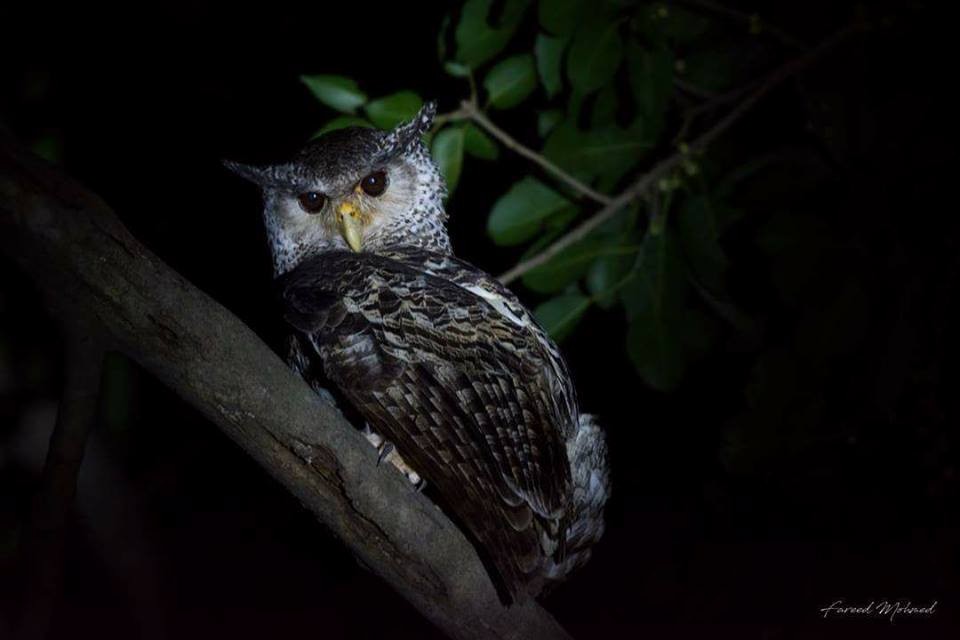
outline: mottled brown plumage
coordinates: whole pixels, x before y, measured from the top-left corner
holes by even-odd
[[[572,496],[570,469],[563,442],[578,424],[572,387],[557,350],[509,292],[469,265],[438,254],[401,248],[378,255],[340,251],[326,253],[305,262],[280,280],[287,319],[305,335],[321,361],[325,374],[376,429],[394,443],[409,464],[435,485],[447,504],[487,549],[512,592],[529,586],[531,577],[545,572],[547,559],[562,556],[560,531],[564,530]],[[522,323],[513,322],[479,296],[464,288],[463,284],[488,287],[512,305]],[[439,265],[456,270],[460,283],[444,277]]]

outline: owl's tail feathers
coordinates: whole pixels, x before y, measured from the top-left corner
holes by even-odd
[[[605,529],[603,510],[611,491],[608,456],[605,434],[592,415],[581,414],[577,431],[567,443],[567,451],[570,462],[573,485],[572,515],[566,529],[563,557],[549,564],[546,571],[548,581],[562,581],[569,574],[587,562],[591,554],[591,548],[601,537]]]

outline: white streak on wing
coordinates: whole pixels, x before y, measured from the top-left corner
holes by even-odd
[[[464,289],[485,300],[497,311],[503,316],[518,326],[522,327],[526,327],[526,322],[509,309],[503,297],[495,293],[475,285],[461,285]]]
[[[375,353],[375,349],[373,341],[369,336],[361,334],[354,336],[350,336],[341,340],[341,347],[342,353],[348,357],[355,358],[359,360],[365,359]]]

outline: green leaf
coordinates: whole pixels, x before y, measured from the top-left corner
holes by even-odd
[[[611,308],[616,305],[618,301],[617,292],[637,275],[631,271],[636,261],[637,248],[630,240],[629,236],[615,238],[606,249],[605,253],[597,257],[590,266],[585,279],[587,289],[601,308]]]
[[[618,301],[612,290],[625,278],[628,277],[632,260],[629,256],[602,256],[594,261],[586,275],[586,283],[587,289],[601,308],[609,309],[616,305]]]
[[[608,128],[616,125],[615,119],[618,100],[617,89],[615,85],[609,84],[602,88],[598,94],[592,108],[590,120],[592,128]]]
[[[367,97],[359,88],[355,81],[346,77],[331,75],[315,75],[309,76],[303,75],[300,79],[320,102],[338,111],[346,113],[353,113],[367,101]]]
[[[453,193],[458,183],[463,163],[464,147],[464,127],[457,125],[444,128],[438,132],[434,138],[432,146],[432,155],[446,181],[448,196]]]
[[[568,98],[566,111],[568,120],[572,122],[580,122],[581,112],[585,99],[585,94],[574,87],[571,90]]]
[[[637,105],[638,116],[636,125],[642,138],[651,143],[655,142],[660,134],[673,90],[673,71],[674,63],[672,54],[664,49],[649,51],[637,46],[631,46],[628,51],[628,60],[630,72],[630,82]]]
[[[627,333],[627,351],[634,366],[644,381],[657,390],[668,391],[676,388],[682,378],[686,363],[681,345],[663,317],[644,314],[637,317],[630,323]]]
[[[577,216],[579,210],[571,206],[552,216],[545,221],[543,225],[543,231],[527,248],[522,255],[523,259],[531,257],[539,253],[559,238]]]
[[[727,289],[726,274],[729,264],[726,254],[719,242],[721,227],[718,217],[718,210],[722,212],[723,208],[715,205],[712,197],[705,194],[692,194],[685,199],[678,215],[677,226],[678,236],[689,272],[688,278],[697,294],[713,311],[743,334],[755,334],[758,328],[755,322],[734,304]]]
[[[548,220],[571,210],[576,210],[572,203],[553,190],[531,177],[526,177],[517,182],[502,196],[495,203],[488,219],[487,232],[496,244],[503,246],[510,246],[522,243],[537,234]]]
[[[471,71],[469,67],[461,63],[453,61],[444,62],[444,70],[450,75],[454,77],[463,78],[469,77]]]
[[[629,318],[645,313],[662,314],[665,309],[671,309],[681,305],[686,291],[682,265],[678,253],[672,230],[664,227],[658,234],[649,229],[643,238],[637,260],[638,276],[621,290],[621,298]]]
[[[371,121],[378,127],[382,129],[391,129],[401,123],[412,119],[418,112],[423,105],[423,101],[416,93],[409,91],[403,91],[369,102],[364,108]]]
[[[545,263],[530,270],[523,277],[522,282],[527,288],[540,293],[554,293],[562,290],[585,275],[595,259],[608,254],[609,249],[604,238],[592,235],[564,249]]]
[[[562,87],[561,72],[562,55],[566,44],[566,39],[560,38],[554,38],[541,34],[536,37],[535,52],[537,68],[541,83],[546,91],[548,97],[552,97],[558,93]]]
[[[563,112],[557,108],[551,110],[543,111],[538,114],[537,129],[540,137],[545,138],[560,122],[564,116]]]
[[[553,128],[546,140],[542,153],[547,159],[563,168],[577,177],[588,181],[596,175],[596,167],[588,156],[584,144],[586,135],[577,128],[575,122],[568,119]]]
[[[619,33],[620,22],[612,20],[602,20],[594,19],[577,30],[567,57],[567,74],[575,90],[585,94],[600,88],[613,78],[622,56],[622,43]]]
[[[461,11],[461,16],[455,32],[455,40],[457,44],[457,60],[474,70],[495,56],[506,46],[516,29],[529,3],[529,0],[506,0],[503,9],[500,24],[494,27],[487,23],[493,0],[467,0]]]
[[[539,305],[534,312],[535,317],[554,340],[560,342],[573,330],[591,304],[590,299],[580,294],[569,294],[553,298]]]
[[[581,131],[568,119],[553,130],[548,137],[544,146],[543,153],[547,158],[581,179],[590,180],[599,176],[604,176],[608,182],[614,183],[641,160],[645,151],[650,148],[650,144],[616,127]]]
[[[686,198],[679,212],[677,223],[678,234],[687,262],[698,281],[714,294],[722,294],[725,290],[725,282],[724,275],[728,267],[729,262],[719,242],[720,235],[713,206],[708,196],[697,194]]]
[[[685,367],[686,356],[681,336],[684,325],[684,315],[693,312],[684,304],[686,289],[683,271],[670,230],[666,228],[657,233],[647,230],[637,259],[636,274],[621,290],[621,298],[630,321],[627,339],[628,352],[635,367],[643,379],[656,389],[667,390],[677,386]]]
[[[636,229],[636,225],[639,214],[639,203],[635,201],[630,205],[622,209],[606,221],[597,227],[597,233],[610,237],[625,237]]]
[[[328,132],[349,127],[361,127],[372,128],[371,123],[360,117],[348,115],[342,115],[336,117],[329,121],[312,135],[311,139],[316,138]]]
[[[464,143],[465,150],[469,155],[486,160],[495,160],[499,155],[499,148],[495,142],[475,125],[470,123],[465,126]]]
[[[637,209],[635,205],[619,213],[585,238],[564,249],[544,264],[532,269],[523,276],[523,284],[529,289],[542,293],[558,292],[589,274],[594,265],[609,258],[623,260],[625,273],[634,264],[639,247],[631,237]],[[524,254],[525,259],[539,253],[560,234],[547,234],[543,237],[550,236],[545,242],[532,245]],[[605,290],[591,289],[591,293],[599,293],[604,305],[611,306],[617,299],[611,294],[605,296]],[[570,221],[559,219],[565,224]]]
[[[576,27],[587,2],[583,0],[540,0],[538,7],[538,19],[543,28],[556,35],[569,35]]]
[[[493,106],[500,109],[505,109],[515,106],[524,100],[536,88],[536,72],[534,58],[528,54],[522,54],[505,59],[500,62],[489,71],[483,83],[487,93],[487,100]]]

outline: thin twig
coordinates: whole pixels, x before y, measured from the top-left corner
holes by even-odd
[[[481,109],[472,101],[464,100],[459,110],[446,114],[446,121],[451,121],[457,119],[469,119],[482,128],[506,147],[537,165],[584,196],[604,205],[611,203],[614,199],[597,191],[573,176],[535,151],[523,145],[491,121]]]
[[[48,634],[62,589],[64,573],[66,527],[76,491],[77,479],[89,433],[95,418],[104,350],[97,338],[70,330],[66,341],[64,386],[54,429],[51,437],[40,488],[35,498],[31,516],[31,532],[25,557],[29,567],[21,623],[18,636],[21,640],[40,640]]]
[[[742,96],[747,94],[751,88],[758,86],[755,82],[713,96],[712,98],[685,111],[681,126],[673,140],[674,144],[678,144],[684,141],[689,131],[693,124],[700,116],[714,111],[718,108],[726,104],[734,101]]]
[[[609,204],[613,198],[595,190],[540,154],[521,143],[491,121],[478,104],[478,94],[475,80],[471,71],[467,77],[471,94],[468,99],[462,101],[459,108],[450,112],[439,114],[435,117],[432,130],[436,131],[450,122],[470,120],[482,128],[506,147],[540,167],[557,179],[566,184],[581,195],[603,205]]]
[[[864,27],[860,25],[852,25],[841,30],[804,54],[783,65],[765,78],[756,90],[751,93],[722,119],[683,150],[663,160],[642,176],[597,213],[532,257],[522,261],[499,277],[501,283],[508,284],[532,269],[545,263],[557,254],[581,239],[615,215],[625,206],[642,194],[682,163],[688,154],[705,148],[737,121],[764,96],[786,79],[806,67],[853,34],[862,31]]]
[[[467,113],[462,109],[459,109],[449,112],[438,114],[434,117],[432,128],[434,132],[451,122],[461,121],[469,117]]]

